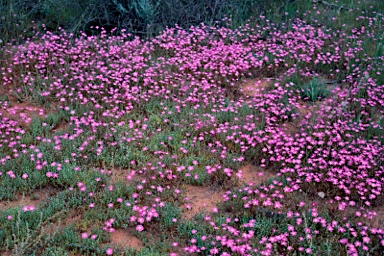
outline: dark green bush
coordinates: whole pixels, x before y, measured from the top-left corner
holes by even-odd
[[[5,43],[11,42],[20,43],[24,37],[30,37],[34,34],[33,26],[44,24],[47,30],[56,31],[60,27],[71,32],[85,31],[90,34],[92,26],[104,27],[108,30],[115,28],[119,30],[124,29],[136,35],[147,36],[152,36],[166,27],[172,27],[177,23],[180,27],[187,28],[203,23],[211,25],[217,21],[222,22],[224,17],[232,17],[231,24],[235,26],[241,25],[252,16],[257,16],[272,10],[274,6],[281,6],[284,1],[238,0],[39,0],[0,0],[0,39]]]

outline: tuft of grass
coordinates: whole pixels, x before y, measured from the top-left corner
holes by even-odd
[[[312,80],[301,87],[301,90],[300,95],[302,99],[308,101],[313,102],[321,100],[329,96],[331,92],[327,89],[325,82],[317,78],[312,78]]]

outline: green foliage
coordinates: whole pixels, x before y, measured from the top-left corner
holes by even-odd
[[[34,32],[31,28],[35,25],[45,24],[46,29],[56,31],[61,27],[72,32],[86,31],[91,33],[90,26],[97,26],[109,28],[125,29],[139,35],[153,35],[168,26],[178,25],[184,28],[204,23],[213,25],[215,21],[220,21],[225,17],[232,17],[231,26],[237,26],[242,24],[249,18],[269,11],[271,7],[277,6],[284,1],[280,0],[275,3],[262,1],[242,0],[221,0],[217,1],[205,0],[190,1],[182,0],[112,0],[108,1],[100,0],[44,0],[40,1],[8,0],[0,0],[0,33],[3,44],[13,41],[22,42],[27,37],[31,37]],[[30,22],[35,20],[35,24]]]
[[[64,248],[56,246],[52,246],[54,247],[49,247],[40,255],[45,256],[52,256],[61,255],[65,256],[69,255]]]
[[[47,124],[43,118],[33,117],[30,125],[30,129],[32,137],[36,138],[38,136],[42,137],[46,137],[49,135],[51,128],[52,130],[51,126]],[[54,117],[51,115],[50,119],[49,117],[49,122],[54,122]]]
[[[45,256],[52,256],[61,255],[65,256],[69,255],[67,251],[64,248],[56,246],[52,246],[54,247],[49,247],[40,255]]]
[[[47,229],[49,222],[58,220],[57,218],[63,217],[67,211],[79,206],[82,202],[81,196],[71,191],[66,191],[57,194],[56,196],[33,211],[28,211],[24,212],[20,207],[7,209],[4,211],[0,211],[0,220],[3,224],[0,234],[0,244],[5,247],[0,246],[0,250],[4,249],[4,247],[13,248],[13,252],[17,255],[26,255],[23,253],[30,253],[34,251],[39,247],[46,247],[47,244],[54,244],[55,238],[58,228],[54,228],[53,233],[46,233],[45,230]],[[78,239],[78,235],[65,236],[65,243],[69,243]],[[7,219],[9,215],[12,216],[12,220]],[[60,246],[64,243],[62,242],[55,244]],[[59,238],[62,234],[58,234]]]
[[[173,221],[174,218],[178,220],[180,219],[181,215],[181,211],[178,206],[177,204],[167,203],[164,204],[166,205],[160,208],[160,206],[157,210],[159,213],[160,217],[159,217],[161,225],[166,228],[166,229],[177,225],[178,224]]]
[[[306,83],[301,89],[301,93],[300,94],[303,100],[307,100],[312,102],[323,99],[330,95],[330,91],[327,88],[324,82],[316,78],[313,78],[310,82]]]
[[[152,249],[148,248],[145,248],[141,249],[138,253],[137,251],[136,256],[163,256],[168,255],[167,253],[157,252],[159,251],[155,251]]]
[[[0,95],[0,107],[1,107],[6,104],[8,104],[9,107],[10,101],[9,103],[9,99],[7,95]]]

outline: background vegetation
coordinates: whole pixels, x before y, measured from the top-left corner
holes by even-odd
[[[304,18],[307,9],[311,9],[313,2],[305,0],[277,0],[273,1],[255,0],[0,0],[0,38],[3,43],[18,42],[34,34],[33,27],[41,29],[40,25],[44,24],[49,31],[57,31],[60,27],[74,33],[81,31],[88,33],[96,33],[90,27],[95,26],[103,27],[109,30],[115,28],[119,31],[124,28],[130,33],[144,37],[153,36],[167,27],[172,27],[176,24],[185,29],[203,23],[207,25],[212,25],[216,23],[229,24],[234,28],[245,23],[250,19],[256,20],[262,15],[277,23],[294,18]],[[320,26],[330,26],[334,28],[345,26],[355,26],[353,11],[360,11],[384,10],[384,1],[349,1],[338,1],[337,5],[322,1],[317,1],[320,9],[324,7],[330,9],[327,15],[322,15]],[[337,12],[341,17],[336,22],[331,19]],[[308,21],[317,24],[319,21],[311,17]],[[230,18],[230,22],[224,18]]]

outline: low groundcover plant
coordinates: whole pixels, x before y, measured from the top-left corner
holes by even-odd
[[[99,35],[81,34],[77,37],[63,30],[38,34],[19,45],[3,47],[5,59],[0,80],[4,96],[0,97],[0,251],[23,255],[305,255],[380,255],[384,251],[383,202],[384,166],[383,123],[384,87],[383,72],[384,56],[368,50],[367,39],[378,48],[382,47],[384,17],[361,12],[357,28],[341,30],[328,29],[300,19],[291,20],[277,25],[262,16],[259,24],[246,24],[237,28],[201,25],[184,29],[177,26],[166,29],[155,37],[145,40],[124,31],[118,33],[95,27]],[[126,231],[124,243],[116,242],[117,232]],[[326,15],[327,5],[320,10],[314,5],[313,12]],[[243,84],[253,87],[252,93],[247,93]],[[251,165],[254,171],[244,171],[246,165]],[[140,241],[140,247],[131,241]],[[43,189],[48,192],[36,194]]]

